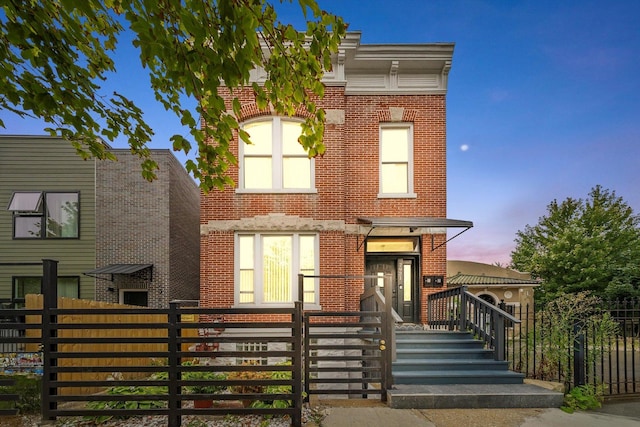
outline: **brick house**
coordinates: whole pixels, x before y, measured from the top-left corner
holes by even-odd
[[[358,310],[360,296],[367,283],[357,276],[390,273],[394,279],[394,308],[407,323],[426,323],[426,296],[443,285],[446,272],[447,229],[453,227],[464,231],[472,226],[472,222],[446,219],[446,92],[454,45],[448,43],[407,45],[403,44],[366,45],[360,43],[360,33],[351,32],[345,38],[333,63],[333,70],[324,76],[325,96],[320,105],[326,109],[325,156],[309,160],[297,142],[301,117],[278,117],[257,108],[252,91],[247,90],[241,94],[242,114],[238,119],[251,136],[253,145],[235,144],[230,147],[238,159],[238,166],[228,171],[237,186],[201,196],[201,303],[208,307],[265,307],[289,304],[298,299],[297,273],[337,277],[305,278],[303,299],[307,310]],[[258,69],[252,75],[259,83],[262,73]]]
[[[169,150],[152,150],[152,156],[159,163],[158,179],[150,183],[143,179],[140,172],[140,161],[127,150],[111,149],[119,161],[82,160],[66,140],[44,136],[4,135],[0,137],[0,300],[11,305],[22,301],[26,293],[40,293],[42,267],[16,264],[48,258],[58,260],[58,295],[77,298],[155,307],[167,307],[171,299],[197,299],[199,288],[199,249],[198,238],[199,192],[196,184]],[[73,207],[71,215],[63,206]]]

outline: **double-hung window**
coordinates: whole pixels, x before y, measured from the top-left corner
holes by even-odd
[[[411,124],[389,124],[380,127],[379,166],[379,197],[415,197],[413,182],[413,132]]]
[[[298,273],[310,276],[317,275],[318,257],[318,238],[316,234],[297,233],[291,234],[259,233],[255,234],[236,234],[236,300],[239,305],[248,304],[286,304],[298,300]],[[318,282],[316,278],[308,277],[303,280],[303,301],[308,304],[318,304]]]
[[[18,191],[13,193],[7,209],[13,212],[13,235],[14,239],[69,238],[79,238],[79,193],[75,192]]]
[[[283,119],[279,117],[267,118],[245,124],[243,128],[250,136],[252,144],[240,144],[241,166],[239,184],[239,189],[254,192],[306,192],[314,190],[314,175],[313,162],[298,141],[301,131],[301,122]]]

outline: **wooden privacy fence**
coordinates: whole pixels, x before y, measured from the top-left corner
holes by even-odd
[[[61,371],[58,376],[59,381],[83,382],[104,381],[116,377],[123,379],[133,379],[145,377],[146,373],[131,371],[126,367],[145,366],[166,363],[168,315],[155,313],[147,309],[117,304],[68,298],[58,298],[58,308],[67,312],[56,317],[59,327],[57,331],[58,344],[57,351],[62,357],[58,361],[58,368],[73,367],[69,372]],[[26,324],[32,326],[24,332],[28,338],[41,340],[42,315],[26,315]],[[102,391],[105,387],[64,387],[59,394],[92,394]],[[25,301],[27,310],[43,310],[43,295],[27,295]],[[198,337],[198,329],[184,329],[183,336]],[[26,352],[38,352],[39,343],[26,344]],[[127,354],[129,357],[113,357],[112,354]],[[105,371],[95,371],[96,366],[105,368]],[[134,356],[142,352],[153,356]]]

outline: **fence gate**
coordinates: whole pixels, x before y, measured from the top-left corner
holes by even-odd
[[[390,366],[386,359],[387,339],[384,335],[386,312],[312,312],[304,313],[305,389],[307,402],[311,395],[361,395],[364,399],[371,395],[380,395],[380,400],[386,400],[386,392],[388,385],[388,370]]]

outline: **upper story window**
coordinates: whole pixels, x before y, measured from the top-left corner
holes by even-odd
[[[379,165],[379,197],[416,197],[413,186],[413,130],[411,124],[391,124],[381,126],[380,130]]]
[[[278,117],[273,117],[265,120],[256,121],[245,124],[243,128],[250,136],[252,144],[240,144],[240,166],[239,189],[254,192],[308,192],[314,189],[314,164],[298,141],[301,131],[301,123],[296,121],[282,119]]]
[[[13,235],[14,239],[69,238],[79,238],[79,193],[26,191],[24,192],[14,192],[9,203],[8,210],[13,212]]]

